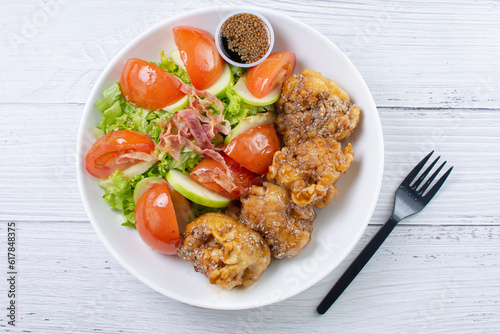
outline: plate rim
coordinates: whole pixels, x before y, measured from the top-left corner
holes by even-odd
[[[298,295],[321,281],[328,275],[338,268],[339,264],[343,262],[357,244],[364,233],[373,215],[380,193],[383,177],[385,152],[382,127],[379,113],[371,92],[368,86],[358,70],[347,56],[335,43],[318,31],[305,23],[295,18],[278,11],[248,6],[230,6],[222,8],[218,6],[210,6],[194,10],[191,10],[162,21],[145,30],[126,44],[106,65],[99,77],[95,82],[85,104],[78,129],[76,145],[76,167],[78,186],[85,210],[94,229],[100,240],[115,259],[133,276],[148,287],[165,296],[185,304],[203,308],[221,310],[239,310],[256,308],[276,303]],[[108,242],[101,229],[84,193],[84,183],[81,166],[84,161],[81,151],[84,135],[89,130],[84,126],[85,120],[93,106],[94,98],[99,91],[98,90],[114,67],[127,52],[148,36],[153,34],[164,26],[176,21],[183,20],[192,16],[213,12],[218,9],[222,12],[238,10],[249,10],[256,11],[264,15],[276,15],[283,19],[290,20],[319,37],[332,48],[336,49],[337,53],[352,67],[357,78],[365,84],[370,97],[369,101],[365,101],[376,113],[376,130],[380,151],[376,189],[368,210],[366,210],[365,219],[363,226],[352,240],[346,250],[329,271],[322,275],[317,276],[318,278],[304,284],[292,294],[275,299],[267,299],[260,303],[243,306],[232,307],[221,304],[194,303],[180,295],[171,293],[155,283],[148,280],[139,272]]]

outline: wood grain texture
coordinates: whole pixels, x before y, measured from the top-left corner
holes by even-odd
[[[56,3],[56,0],[33,0],[10,6],[3,13],[1,30],[3,46],[2,73],[0,84],[0,102],[84,102],[97,78],[114,55],[140,33],[167,18],[185,11],[209,6],[250,5],[282,12],[306,23],[325,35],[345,51],[366,80],[378,105],[390,107],[478,108],[494,108],[499,106],[500,86],[500,63],[497,58],[500,51],[500,4],[496,1],[361,1],[241,1],[218,0],[208,1],[122,1],[118,4],[94,0],[61,4],[51,11],[43,9],[43,2]]]
[[[500,257],[500,230],[498,226],[398,226],[371,261],[325,316],[315,315],[314,308],[355,255],[376,231],[378,227],[369,227],[366,234],[346,261],[325,279],[307,291],[281,303],[257,309],[238,311],[218,311],[195,308],[169,299],[151,290],[129,274],[115,261],[100,242],[89,224],[66,222],[22,222],[17,222],[18,229],[19,303],[19,328],[32,333],[225,333],[229,331],[236,333],[327,333],[333,328],[340,333],[423,333],[455,331],[460,332],[492,332],[500,326],[498,297],[500,293],[500,287],[497,283]],[[5,255],[1,252],[0,261],[5,262]],[[2,239],[5,234],[2,224]]]
[[[265,1],[197,0],[103,1],[30,0],[0,3],[0,244],[6,245],[6,223],[13,220],[18,225],[18,326],[14,328],[6,325],[5,312],[0,312],[0,331],[15,333],[330,333],[497,333],[500,326],[500,157],[500,2],[495,0],[383,1],[352,0],[346,1],[311,0],[307,2],[296,0]],[[256,309],[230,312],[195,308],[164,297],[141,283],[118,264],[97,238],[82,206],[75,174],[76,134],[85,101],[98,77],[116,53],[142,32],[169,17],[203,7],[249,4],[261,8],[275,10],[304,22],[325,35],[345,52],[359,70],[370,88],[379,109],[385,140],[385,170],[381,193],[371,223],[361,241],[341,266],[309,290],[280,303]],[[414,164],[432,148],[456,168],[434,201],[419,214],[401,222],[371,261],[325,316],[318,316],[313,310],[332,285],[390,214],[395,189]],[[0,309],[6,307],[7,284],[3,273],[0,277]],[[0,263],[7,264],[5,247],[0,253]]]
[[[378,205],[379,211],[375,212],[373,223],[382,224],[391,211],[394,191],[408,172],[425,154],[433,149],[456,168],[443,190],[437,195],[439,200],[435,201],[420,214],[402,223],[429,224],[431,220],[435,224],[500,224],[500,194],[498,187],[500,180],[500,135],[500,113],[492,110],[427,110],[379,108],[385,138],[386,164],[384,179]],[[3,185],[0,195],[0,220],[16,219],[33,220],[88,221],[82,206],[75,173],[76,139],[77,126],[83,109],[83,104],[26,104],[0,104],[0,117],[3,121],[0,125],[0,155],[5,159],[0,166],[0,181]]]

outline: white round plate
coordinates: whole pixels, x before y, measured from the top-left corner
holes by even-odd
[[[285,15],[262,9],[258,9],[273,25],[275,36],[274,51],[291,51],[296,54],[297,62],[296,72],[309,68],[320,72],[340,85],[360,108],[362,112],[361,122],[350,140],[356,156],[350,167],[337,183],[340,192],[328,207],[318,211],[311,242],[300,254],[290,259],[274,260],[257,282],[250,287],[224,291],[210,283],[204,275],[195,272],[192,266],[175,256],[165,256],[154,251],[145,244],[134,229],[121,226],[120,214],[111,210],[102,198],[103,192],[95,179],[86,172],[84,164],[85,154],[94,140],[90,129],[98,124],[101,115],[94,103],[101,99],[101,92],[119,79],[124,63],[128,58],[135,57],[150,61],[159,61],[160,50],[170,51],[176,48],[171,31],[175,25],[188,25],[202,28],[214,33],[220,20],[230,12],[240,8],[206,8],[172,18],[150,29],[131,42],[113,59],[97,82],[87,102],[80,125],[77,143],[77,174],[84,205],[97,234],[115,258],[131,273],[145,284],[164,295],[179,301],[204,308],[223,309],[244,309],[262,306],[278,302],[304,291],[319,281],[336,268],[352,249],[363,233],[373,213],[379,193],[383,174],[383,139],[380,121],[374,101],[364,80],[350,61],[331,41],[310,27]]]

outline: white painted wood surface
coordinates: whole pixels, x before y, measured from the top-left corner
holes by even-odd
[[[257,309],[231,312],[199,309],[169,299],[151,290],[129,274],[115,261],[97,238],[84,212],[77,187],[74,164],[76,131],[86,98],[97,78],[111,58],[135,36],[165,18],[204,6],[225,6],[244,2],[224,0],[204,1],[76,1],[35,0],[0,3],[0,242],[0,261],[3,273],[7,271],[6,228],[8,222],[15,221],[18,228],[18,320],[15,329],[6,324],[7,291],[6,274],[0,275],[0,326],[3,331],[41,333],[310,333],[498,333],[500,326],[500,115],[500,1],[296,1],[250,1],[256,6],[276,10],[305,22],[327,36],[348,54],[369,85],[379,108],[384,133],[386,166],[380,199],[367,232],[348,259],[325,279],[300,295],[277,304]],[[421,213],[402,222],[363,271],[325,316],[318,316],[313,310],[342,272],[390,214],[394,190],[411,166],[429,149],[435,149],[455,166],[452,176],[433,202]]]

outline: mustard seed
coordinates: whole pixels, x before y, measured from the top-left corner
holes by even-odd
[[[257,16],[245,13],[243,14],[237,14],[229,18],[222,26],[221,30],[222,44],[227,47],[229,57],[238,62],[246,64],[252,63],[263,57],[269,49],[270,40],[266,24]]]

